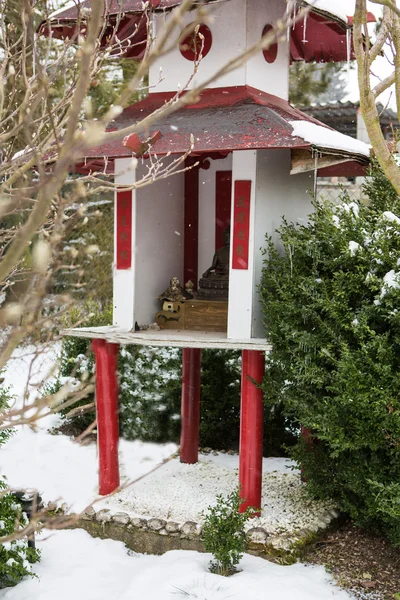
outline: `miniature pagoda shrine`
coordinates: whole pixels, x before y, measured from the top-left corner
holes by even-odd
[[[262,392],[255,382],[262,383],[267,342],[257,291],[261,276],[265,235],[274,235],[283,215],[294,223],[305,219],[312,209],[312,193],[316,175],[363,175],[370,156],[366,144],[338,133],[288,104],[289,64],[293,61],[346,61],[352,50],[350,46],[351,19],[334,8],[336,2],[314,2],[306,19],[300,19],[266,50],[261,50],[241,66],[215,80],[199,95],[198,103],[189,104],[156,122],[145,151],[138,152],[138,134],[99,146],[83,157],[76,170],[82,173],[107,169],[120,189],[115,192],[114,318],[113,326],[67,330],[69,335],[91,338],[96,358],[96,395],[98,427],[100,494],[109,494],[119,487],[117,350],[120,344],[179,347],[183,348],[181,462],[191,463],[198,461],[201,348],[242,349],[242,371],[239,481],[246,506],[261,508],[263,417]],[[115,131],[140,121],[161,107],[190,79],[189,89],[203,82],[277,26],[287,9],[286,0],[230,0],[205,3],[212,18],[195,30],[192,11],[186,12],[179,44],[169,53],[156,59],[149,70],[149,96],[124,110],[111,124]],[[143,17],[150,18],[155,40],[181,0],[154,0],[145,4],[138,0],[108,1],[106,18],[112,27],[123,4],[117,34],[121,42],[135,31],[134,44],[126,44],[126,55],[141,60],[148,40]],[[53,14],[50,27],[55,38],[71,37],[90,11],[91,0]],[[167,167],[179,156],[186,156],[185,169],[145,187],[128,189],[147,174],[153,154]],[[195,76],[191,80],[200,32],[202,58]]]

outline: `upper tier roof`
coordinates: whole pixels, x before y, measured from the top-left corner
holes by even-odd
[[[325,62],[339,62],[348,60],[347,31],[351,26],[352,20],[353,4],[352,0],[304,0],[302,5],[313,4],[307,19],[305,36],[304,31],[305,24],[301,19],[291,31],[291,41],[290,48],[292,61],[299,60]],[[104,45],[112,32],[112,28],[117,16],[121,13],[122,17],[117,27],[117,37],[121,42],[137,31],[132,39],[133,44],[127,50],[126,56],[133,58],[140,59],[144,51],[147,33],[146,28],[146,21],[143,15],[144,2],[140,0],[106,0],[106,12],[111,26],[106,29],[103,38]],[[75,33],[77,21],[85,21],[93,0],[84,0],[79,3],[73,0],[69,6],[52,14],[50,18],[50,28],[54,37],[62,39],[67,37],[72,38]],[[149,9],[154,11],[169,10],[179,5],[182,0],[149,0]],[[43,22],[40,27],[41,33],[49,34],[49,25]],[[375,17],[369,13],[368,17],[370,21],[374,21]],[[282,0],[283,13],[287,1]],[[217,0],[207,0],[211,3]]]

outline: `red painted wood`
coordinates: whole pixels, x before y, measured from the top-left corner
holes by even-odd
[[[244,501],[240,509],[243,513],[249,506],[258,509],[254,516],[258,515],[261,507],[262,467],[263,441],[263,398],[262,391],[254,382],[261,383],[264,375],[265,359],[265,352],[251,350],[242,350],[241,406],[240,425],[239,479],[241,497]]]
[[[263,50],[263,55],[265,59],[268,63],[274,63],[277,57],[278,51],[278,42],[274,42],[270,44],[269,48]],[[262,37],[266,36],[268,33],[274,30],[273,26],[269,24],[267,24],[264,28],[262,33]]]
[[[210,29],[204,24],[200,24],[198,31],[195,30],[197,25],[195,22],[186,27],[182,35],[179,47],[181,55],[186,59],[190,61],[198,61],[200,57],[205,58],[211,49],[212,43],[212,34]]]
[[[307,18],[306,42],[304,44],[303,19],[299,19],[290,32],[291,46],[291,60],[305,59],[307,61],[327,62],[347,60],[346,30],[352,23],[350,16],[347,23],[326,11],[322,14],[314,12],[312,6]],[[148,32],[148,20],[145,15],[149,8],[144,9],[144,4],[142,0],[112,0],[107,3],[107,12],[108,16],[122,14],[121,23],[116,34],[118,38],[127,49],[127,56],[137,58],[143,55],[146,44]],[[76,28],[80,12],[83,7],[90,7],[92,0],[83,0],[83,2],[65,9],[56,15],[49,26],[47,21],[43,21],[39,27],[39,34],[51,35],[62,40],[67,36],[71,39],[77,35]],[[151,5],[160,9],[170,9],[180,4],[182,0],[151,0]],[[100,41],[103,47],[109,45],[110,27],[105,27]],[[135,19],[129,30],[124,34],[126,17]],[[368,12],[367,17],[367,22],[373,22],[377,20],[372,13]],[[124,40],[128,37],[128,32],[131,37],[131,42],[129,46],[124,44]],[[225,5],[225,10],[232,10],[229,1]]]
[[[132,262],[132,191],[118,191],[116,199],[116,268],[119,270],[125,270],[131,268]]]
[[[232,263],[232,269],[244,270],[248,270],[249,250],[250,212],[251,186],[251,181],[236,180],[234,187],[234,213]]]
[[[195,285],[197,289],[198,273],[198,230],[199,208],[199,167],[194,167],[185,171],[184,192],[184,284],[190,279]],[[185,168],[195,164],[198,160],[190,158],[185,161]]]
[[[100,339],[94,339],[92,345],[96,360],[96,398],[97,428],[99,463],[99,495],[106,495],[115,491],[120,484],[118,450],[119,436],[118,399],[117,365],[119,345],[108,343]]]
[[[200,421],[200,393],[201,371],[201,350],[193,348],[185,348],[182,352],[182,377],[181,422],[180,459],[182,463],[193,464],[198,462],[199,429]]]
[[[221,248],[224,245],[223,232],[230,224],[231,207],[232,185],[232,171],[216,171],[216,196],[215,194],[216,201],[215,234],[215,249]]]

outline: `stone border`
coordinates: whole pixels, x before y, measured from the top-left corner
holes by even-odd
[[[108,538],[124,542],[132,550],[140,553],[161,554],[174,549],[205,551],[201,538],[202,528],[201,524],[189,521],[182,523],[155,518],[148,518],[130,517],[127,513],[121,512],[114,513],[108,509],[103,509],[97,512],[90,506],[81,516],[76,526],[84,529],[95,537]],[[258,556],[281,557],[283,561],[294,562],[304,546],[313,541],[338,519],[339,512],[333,509],[325,512],[314,525],[295,532],[270,535],[264,527],[252,527],[247,532],[247,551]]]

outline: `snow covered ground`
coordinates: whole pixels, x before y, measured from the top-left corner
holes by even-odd
[[[85,446],[75,443],[65,435],[50,435],[49,430],[57,425],[59,418],[56,414],[38,420],[35,432],[28,426],[18,427],[10,440],[1,448],[0,475],[6,475],[10,488],[37,489],[45,502],[65,502],[72,511],[81,512],[97,498],[98,474],[97,448],[94,444]],[[26,391],[29,404],[40,391],[40,385],[49,375],[56,376],[57,372],[52,370],[57,364],[61,346],[55,345],[42,348],[42,352],[35,359],[37,348],[30,346],[17,348],[9,362],[5,376],[5,385],[10,386],[15,397],[15,406],[20,406]],[[159,445],[137,441],[131,442],[121,440],[119,448],[122,484],[136,479],[151,470],[175,452],[177,448],[175,444]]]
[[[15,587],[0,591],[0,600],[100,600],[170,600],[182,598],[200,600],[226,600],[235,598],[239,600],[350,600],[350,596],[345,592],[333,586],[330,577],[322,567],[310,567],[299,563],[289,566],[280,566],[256,557],[245,555],[240,565],[241,572],[229,578],[224,578],[207,572],[211,555],[185,551],[172,551],[160,556],[129,554],[121,542],[94,539],[82,530],[53,532],[44,532],[38,545],[42,554],[42,561],[33,567],[38,579],[27,579]]]
[[[98,472],[97,450],[95,444],[84,446],[77,444],[64,435],[54,435],[42,430],[35,432],[25,426],[18,429],[13,437],[1,450],[0,473],[7,476],[9,485],[14,488],[25,488],[37,489],[45,502],[53,502],[66,503],[72,511],[81,512],[97,498]],[[136,479],[151,470],[176,451],[175,444],[157,445],[138,441],[128,442],[122,440],[120,446],[121,483]]]

